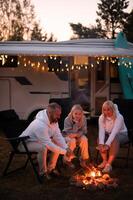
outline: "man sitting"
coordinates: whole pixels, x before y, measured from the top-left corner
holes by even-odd
[[[42,175],[46,175],[48,178],[48,175],[53,174],[58,174],[57,170],[55,170],[57,160],[60,154],[70,157],[73,153],[72,152],[68,147],[66,143],[64,138],[61,133],[58,124],[58,119],[60,118],[61,112],[61,107],[56,103],[50,103],[46,109],[42,110],[37,113],[36,117],[26,129],[20,136],[29,136],[29,139],[27,139],[27,146],[29,150],[29,151],[38,152],[37,156],[39,167],[39,174]],[[47,166],[47,153],[48,149],[52,153],[51,158]],[[19,145],[19,150],[21,151],[25,151],[25,150],[22,144]]]

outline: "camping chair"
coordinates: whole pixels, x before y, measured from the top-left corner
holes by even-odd
[[[27,144],[26,146],[26,141],[28,137],[19,137],[19,136],[26,127],[26,124],[23,122],[19,120],[18,116],[17,115],[15,120],[10,120],[6,125],[2,127],[3,132],[5,135],[5,139],[9,142],[11,146],[11,150],[9,153],[9,159],[3,173],[3,176],[5,176],[12,173],[17,171],[21,169],[25,169],[29,161],[31,165],[39,183],[42,183],[42,180],[38,173],[37,167],[35,161],[35,155],[34,157],[32,156],[37,154],[37,152],[30,152],[28,149]],[[16,155],[20,155],[20,156],[22,159],[21,155],[26,155],[26,160],[23,166],[21,167],[19,167],[14,170],[9,170],[10,167],[12,163],[13,159]],[[20,142],[22,143],[25,149],[25,152],[23,152],[19,151],[18,146],[20,143]],[[13,111],[10,111],[15,113],[12,113],[16,115],[17,114]],[[9,112],[8,110],[7,113]],[[4,112],[6,112],[5,110]]]
[[[121,150],[122,149],[126,149],[123,151],[127,151],[125,152],[125,156],[118,155],[117,158],[120,159],[125,159],[125,166],[128,167],[129,161],[130,160],[131,160],[130,156],[130,152],[131,148],[133,145],[133,125],[132,121],[133,105],[133,100],[129,99],[114,99],[114,101],[112,102],[116,103],[121,114],[123,115],[126,126],[128,130],[128,135],[129,141],[125,143],[120,145]]]

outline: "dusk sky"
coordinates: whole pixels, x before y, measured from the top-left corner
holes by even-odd
[[[31,0],[31,2],[35,7],[36,16],[37,18],[40,22],[41,26],[48,34],[53,33],[55,37],[56,37],[58,41],[69,40],[72,35],[72,32],[69,23],[77,23],[79,22],[84,25],[88,27],[89,25],[93,25],[95,24],[95,20],[97,17],[96,13],[97,9],[97,3],[101,1],[97,0],[49,0]],[[129,6],[127,11],[130,12],[133,8],[133,0],[129,0]]]

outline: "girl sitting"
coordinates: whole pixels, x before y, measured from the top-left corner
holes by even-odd
[[[86,163],[89,158],[88,147],[88,140],[86,136],[87,132],[87,123],[85,115],[84,117],[84,112],[82,108],[79,104],[75,104],[72,108],[70,112],[66,118],[65,117],[64,124],[64,128],[63,133],[67,143],[69,147],[73,152],[77,145],[80,149],[80,165],[84,168],[88,167],[87,166]],[[69,167],[73,168],[75,167],[72,163],[70,159],[69,161],[64,157],[64,163],[68,165]]]

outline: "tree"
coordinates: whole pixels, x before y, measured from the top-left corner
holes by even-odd
[[[107,39],[108,38],[115,38],[115,37],[117,30],[122,30],[123,28],[123,26],[127,18],[128,15],[129,14],[123,11],[128,7],[129,3],[129,1],[125,0],[100,0],[101,2],[102,3],[98,3],[98,11],[96,12],[99,17],[101,18],[97,20],[98,23],[98,20],[101,20],[102,29],[105,31]]]
[[[12,20],[12,24],[11,29],[10,31],[7,39],[10,40],[15,41],[13,40],[19,41],[23,40],[24,29],[21,23],[18,22],[20,21]]]
[[[32,40],[46,41],[47,40],[49,42],[56,41],[56,39],[55,39],[53,34],[51,33],[49,37],[48,38],[48,34],[47,33],[43,33],[43,32],[38,23],[35,22],[34,25],[31,35],[31,40]]]
[[[47,34],[43,35],[42,32],[42,30],[39,26],[39,24],[35,22],[31,35],[31,40],[40,40],[45,41],[47,38]]]
[[[19,0],[1,0],[0,3],[0,8],[1,12],[0,13],[0,17],[2,20],[1,19],[0,24],[3,40],[12,40],[16,39],[17,40],[30,39],[29,35],[30,33],[30,29],[28,28],[32,25],[34,18],[34,9],[31,5],[29,0],[24,0],[20,2]]]
[[[88,38],[101,38],[101,32],[103,37],[103,35],[104,35],[101,29],[101,26],[93,26],[91,25],[90,27],[86,27],[84,26],[80,23],[76,24],[72,23],[70,23],[70,25],[72,29],[74,34],[72,38],[70,39],[81,38],[79,39]]]
[[[0,34],[1,32],[0,40],[29,40],[33,38],[34,39],[43,40],[47,40],[47,34],[43,34],[38,22],[37,22],[35,17],[34,6],[32,5],[30,0],[1,0],[0,3]]]
[[[54,37],[54,36],[52,32],[47,40],[49,42],[53,42],[51,41],[55,42],[58,40]]]
[[[124,25],[124,31],[126,35],[128,41],[133,43],[133,10],[132,10],[127,19],[126,23]]]

